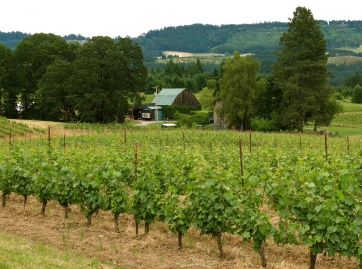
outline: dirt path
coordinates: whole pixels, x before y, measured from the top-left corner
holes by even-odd
[[[63,209],[55,201],[48,204],[45,218],[40,215],[41,204],[33,197],[29,197],[25,211],[22,207],[23,197],[13,194],[7,199],[7,206],[0,209],[0,227],[6,233],[19,235],[25,238],[46,243],[57,248],[80,252],[91,257],[96,257],[105,263],[113,264],[110,268],[137,268],[144,269],[159,268],[163,269],[180,268],[191,268],[196,269],[207,268],[211,269],[232,268],[244,269],[261,268],[259,255],[253,251],[250,244],[242,245],[239,236],[227,235],[223,236],[224,248],[227,258],[223,261],[219,260],[216,240],[209,236],[200,236],[198,232],[193,229],[187,232],[183,240],[185,248],[179,252],[177,248],[177,237],[168,230],[166,224],[157,222],[152,225],[148,236],[142,235],[143,225],[139,228],[141,235],[136,236],[133,216],[124,214],[120,218],[120,233],[115,233],[113,218],[110,213],[101,211],[93,217],[91,226],[87,227],[85,218],[77,206],[71,206],[70,218],[65,222]],[[299,246],[277,246],[268,241],[266,248],[266,253],[270,269],[304,269],[308,267],[309,257],[307,249]],[[347,269],[358,268],[358,263],[352,259],[332,257],[326,257],[319,255],[317,259],[317,269]]]

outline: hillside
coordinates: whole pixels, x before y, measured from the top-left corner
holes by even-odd
[[[166,51],[176,51],[183,52],[183,58],[186,52],[193,55],[193,60],[197,58],[204,58],[204,53],[208,54],[208,60],[203,62],[206,66],[205,71],[211,71],[215,67],[219,67],[222,59],[216,55],[231,56],[236,49],[241,53],[253,53],[255,59],[261,62],[261,73],[270,73],[270,66],[275,60],[274,51],[278,48],[279,40],[283,32],[287,30],[287,24],[280,22],[265,22],[254,24],[245,24],[223,25],[219,26],[211,25],[197,24],[173,27],[168,27],[158,30],[151,30],[145,34],[131,40],[137,43],[142,47],[145,63],[149,69],[163,66],[161,59],[167,59]],[[330,53],[331,59],[329,63],[329,68],[332,75],[330,83],[334,85],[339,85],[345,77],[358,72],[362,72],[362,20],[360,21],[320,21],[320,25],[326,39],[328,52]],[[17,32],[6,33],[0,32],[0,43],[4,44],[14,50],[17,43],[28,34]],[[89,38],[79,35],[71,34],[63,37],[67,40],[86,40]]]

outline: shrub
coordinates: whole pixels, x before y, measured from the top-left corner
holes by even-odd
[[[362,86],[358,85],[354,88],[352,99],[351,102],[354,103],[361,104],[362,102]]]
[[[277,125],[274,120],[267,119],[263,118],[256,117],[251,119],[251,124],[252,130],[257,131],[277,131],[278,129]]]

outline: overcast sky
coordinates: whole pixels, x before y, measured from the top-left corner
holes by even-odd
[[[98,36],[123,37],[127,36],[136,37],[151,30],[159,29],[170,26],[190,25],[195,23],[210,24],[214,25],[254,23],[269,21],[287,22],[292,16],[297,6],[302,6],[310,9],[317,20],[362,20],[362,4],[359,0],[333,1],[311,0],[250,0],[246,1],[234,0],[203,1],[199,0],[168,1],[164,0],[97,0],[7,0],[0,3],[0,31],[4,32],[19,31],[27,33],[52,33],[62,36],[70,34],[80,34],[87,37]]]

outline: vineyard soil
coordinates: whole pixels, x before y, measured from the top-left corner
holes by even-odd
[[[252,246],[248,243],[242,246],[240,237],[229,235],[223,235],[223,246],[226,256],[224,261],[219,260],[216,240],[209,236],[202,236],[192,227],[183,238],[184,250],[178,251],[177,236],[168,231],[166,224],[157,222],[150,226],[150,233],[146,236],[142,235],[143,223],[140,227],[140,235],[136,237],[134,221],[132,215],[121,215],[119,219],[120,233],[115,233],[113,217],[110,213],[101,211],[93,216],[91,227],[86,227],[86,219],[77,206],[70,206],[70,220],[64,221],[64,210],[56,202],[50,202],[47,207],[45,217],[40,215],[41,205],[34,197],[28,197],[27,207],[23,210],[23,196],[12,194],[8,197],[6,208],[0,208],[0,226],[3,231],[9,234],[19,235],[24,238],[36,241],[40,241],[60,249],[79,252],[90,257],[95,257],[106,264],[114,264],[102,268],[232,268],[261,268],[261,262],[258,254],[252,251]],[[309,254],[306,248],[299,246],[276,246],[269,240],[266,245],[265,251],[268,262],[268,268],[279,269],[300,269],[308,268]],[[326,257],[318,254],[316,268],[323,269],[343,269],[358,268],[358,263],[353,259],[334,257]]]

